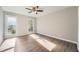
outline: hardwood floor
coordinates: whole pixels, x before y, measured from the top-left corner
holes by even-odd
[[[19,37],[16,38],[15,51],[16,52],[77,52],[77,45],[72,43],[67,42],[57,39],[49,37],[43,35],[37,34],[32,34],[30,35]]]

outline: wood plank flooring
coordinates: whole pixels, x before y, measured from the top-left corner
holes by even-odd
[[[17,37],[17,39],[16,39],[16,44],[15,44],[15,52],[77,52],[77,45],[76,44],[70,43],[69,42],[66,42],[58,39],[52,38],[51,37],[48,37],[43,35],[40,35],[40,34],[31,34],[31,35],[26,35],[27,36]],[[45,42],[47,42],[45,43]],[[45,45],[46,44],[46,45]]]

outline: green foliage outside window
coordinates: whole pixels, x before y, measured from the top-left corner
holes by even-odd
[[[16,33],[15,26],[13,25],[9,25],[8,28],[8,32],[12,34],[15,34]]]

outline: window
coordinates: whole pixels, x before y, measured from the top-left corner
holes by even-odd
[[[7,38],[14,37],[16,34],[16,17],[15,16],[7,15],[5,17],[5,38]]]
[[[8,33],[13,34],[17,33],[16,32],[16,19],[13,17],[8,17]]]

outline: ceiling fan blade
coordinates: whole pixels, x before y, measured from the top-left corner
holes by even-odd
[[[36,10],[39,12],[43,12],[43,10]]]
[[[27,8],[24,9],[32,10],[33,9]]]
[[[37,11],[36,14],[38,14]]]
[[[31,11],[27,13],[32,13],[32,11]]]

